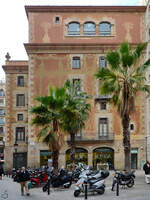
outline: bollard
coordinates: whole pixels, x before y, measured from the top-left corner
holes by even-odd
[[[48,196],[50,193],[50,176],[48,176],[48,191],[47,189],[48,192]]]
[[[117,180],[117,185],[116,192],[116,196],[119,196],[119,180]]]
[[[85,199],[87,199],[87,180],[85,183]]]

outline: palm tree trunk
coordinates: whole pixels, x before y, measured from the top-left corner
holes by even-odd
[[[70,155],[72,167],[72,171],[74,169],[75,165],[75,134],[74,133],[70,133],[71,141],[71,145],[70,143],[71,148]]]
[[[59,150],[57,149],[53,149],[53,161],[54,173],[56,173],[57,175],[58,169],[58,162],[59,154]]]
[[[125,116],[124,114],[122,118],[123,134],[123,143],[124,147],[125,159],[125,170],[129,172],[131,169],[131,160],[130,147],[131,149],[130,144],[130,135],[129,126],[130,120],[129,115],[125,114]]]

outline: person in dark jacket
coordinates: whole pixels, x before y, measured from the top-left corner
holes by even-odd
[[[31,195],[29,194],[28,183],[29,179],[30,181],[30,176],[29,172],[24,168],[26,167],[22,167],[20,172],[18,174],[18,182],[20,183],[21,187],[21,194],[23,197],[24,193],[24,188],[25,188],[27,196]]]
[[[143,167],[143,169],[145,173],[145,182],[149,184],[150,182],[150,161],[148,160],[147,160]]]
[[[2,176],[4,173],[4,171],[2,165],[0,163],[0,180],[2,180]]]

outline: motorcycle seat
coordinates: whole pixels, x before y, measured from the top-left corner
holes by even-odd
[[[91,185],[101,180],[103,180],[103,178],[100,178],[96,179],[92,179],[88,180],[88,183]]]

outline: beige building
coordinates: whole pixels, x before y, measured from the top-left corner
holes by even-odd
[[[5,96],[6,98],[5,93],[5,82],[4,80],[0,80],[0,160],[3,160],[4,158],[4,154],[5,138],[5,123],[6,125],[5,120]]]
[[[124,165],[124,152],[122,142],[122,130],[121,121],[116,109],[108,103],[109,97],[103,96],[99,93],[99,82],[94,77],[96,70],[100,67],[109,67],[105,59],[105,55],[109,49],[116,49],[124,40],[128,40],[133,47],[144,40],[145,37],[143,32],[146,7],[142,6],[91,6],[25,6],[29,24],[29,41],[25,46],[29,59],[28,63],[24,61],[7,61],[3,68],[6,74],[6,145],[5,149],[6,159],[6,168],[10,168],[21,165],[27,165],[31,167],[37,167],[47,163],[48,158],[51,158],[51,153],[46,145],[42,143],[38,143],[36,138],[38,129],[35,127],[31,127],[30,122],[32,118],[29,109],[36,104],[35,97],[48,94],[49,86],[52,85],[61,87],[68,78],[72,81],[78,80],[81,85],[81,88],[92,96],[91,102],[91,111],[84,130],[78,133],[76,140],[76,155],[75,162],[82,162],[96,168],[104,165],[111,169],[115,168],[119,169],[123,169]],[[136,111],[131,117],[131,122],[130,126],[131,134],[131,167],[134,169],[140,169],[145,159],[146,146],[145,141],[146,132],[145,125],[145,117],[146,108],[144,95],[139,94],[136,101]],[[61,149],[59,159],[59,166],[68,166],[70,163],[70,139],[66,136],[65,143]]]

